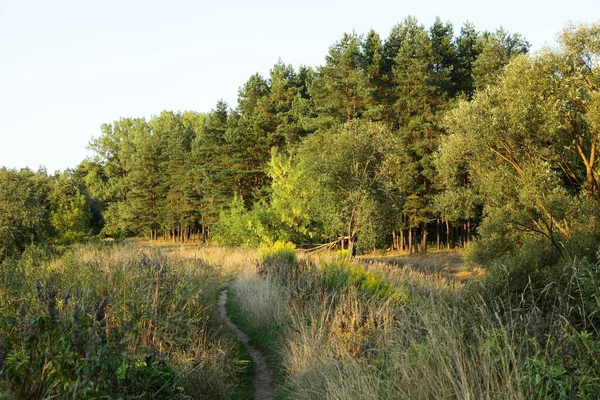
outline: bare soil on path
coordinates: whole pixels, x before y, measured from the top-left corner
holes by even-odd
[[[249,344],[249,337],[234,324],[226,313],[227,292],[223,291],[220,295],[218,301],[220,312],[220,317],[227,327],[235,333],[238,339],[243,343],[254,362],[254,375],[253,379],[254,397],[257,400],[270,400],[274,398],[276,392],[273,378],[273,374],[266,362],[265,358],[261,351]]]

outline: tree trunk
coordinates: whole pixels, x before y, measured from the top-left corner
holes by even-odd
[[[447,220],[445,221],[446,225],[446,241],[447,249],[450,249],[451,247],[451,235],[449,221]]]
[[[413,246],[414,248],[414,253],[417,254],[419,253],[419,242],[417,232],[418,228],[414,227],[413,230],[412,238],[414,242]]]
[[[467,222],[467,243],[471,243],[471,223],[469,219]]]
[[[357,234],[355,233],[351,235],[348,240],[348,249],[352,258],[354,258],[356,255],[356,248]]]
[[[439,250],[441,249],[440,238],[440,219],[438,218],[436,218],[436,249]]]
[[[422,224],[421,240],[422,254],[425,254],[427,251],[427,236],[428,234],[427,225],[424,221]]]
[[[400,231],[400,246],[399,246],[401,251],[404,252],[406,249],[405,242],[405,238],[404,231],[402,228]]]
[[[408,240],[409,254],[413,254],[413,246],[412,233],[413,229],[411,228],[409,228],[408,233]]]

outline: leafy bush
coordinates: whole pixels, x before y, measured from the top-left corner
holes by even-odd
[[[288,233],[270,207],[263,203],[255,203],[251,209],[246,209],[242,198],[236,196],[229,205],[229,208],[221,213],[216,229],[215,237],[216,241],[222,245],[229,246],[256,247],[263,245],[271,245],[277,241],[282,240],[288,240]]]
[[[279,277],[283,279],[291,279],[297,272],[298,264],[296,258],[296,252],[294,243],[280,241],[276,241],[272,246],[263,245],[259,250],[259,274],[271,274]]]
[[[524,364],[525,382],[531,398],[545,399],[550,398],[562,399],[573,398],[582,398],[587,399],[596,398],[600,392],[600,370],[599,366],[600,352],[600,343],[591,333],[584,331],[570,331],[566,329],[553,336],[549,336],[545,342],[540,344],[536,339],[530,337],[529,344],[531,355]]]
[[[163,398],[173,397],[177,392],[174,370],[152,352],[145,356],[130,354],[126,344],[127,327],[112,327],[106,325],[106,309],[109,303],[102,299],[92,316],[75,307],[70,315],[64,312],[70,298],[68,293],[63,294],[62,299],[57,298],[57,291],[51,287],[43,300],[48,308],[43,315],[29,317],[24,320],[2,317],[0,321],[1,338],[5,346],[4,357],[0,362],[0,376],[6,391],[27,398],[96,398],[100,397],[155,398],[159,395]]]
[[[380,275],[366,270],[361,266],[351,262],[349,254],[342,254],[335,262],[322,262],[317,267],[317,272],[318,278],[323,286],[328,290],[332,292],[336,292],[346,288],[356,288],[362,296],[384,299],[389,299],[395,302],[404,302],[409,301],[410,297],[407,288],[384,280]]]
[[[0,283],[5,288],[0,293],[0,397],[49,398],[172,398],[180,393],[195,398],[236,398],[245,391],[241,372],[246,366],[236,362],[241,356],[220,332],[217,336],[211,321],[222,280],[218,270],[198,261],[168,258],[158,252],[118,246],[88,246],[69,248],[61,257],[52,257],[41,247],[30,247],[20,260],[5,260],[0,266]]]

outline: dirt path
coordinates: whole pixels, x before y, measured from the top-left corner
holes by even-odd
[[[237,337],[246,347],[254,362],[254,375],[253,379],[254,395],[255,400],[270,400],[274,398],[275,393],[275,389],[272,372],[266,362],[264,355],[257,349],[249,344],[249,337],[234,324],[230,319],[227,314],[225,305],[227,301],[227,292],[223,291],[220,295],[218,301],[221,319],[223,320],[228,328],[235,332]]]

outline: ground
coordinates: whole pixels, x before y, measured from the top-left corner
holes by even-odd
[[[366,261],[374,261],[390,263],[402,266],[409,266],[415,270],[429,274],[437,274],[461,280],[466,280],[483,274],[482,269],[477,267],[471,267],[466,264],[463,258],[462,251],[456,250],[442,250],[438,251],[429,251],[425,255],[419,254],[409,254],[397,251],[376,252],[358,257]]]

